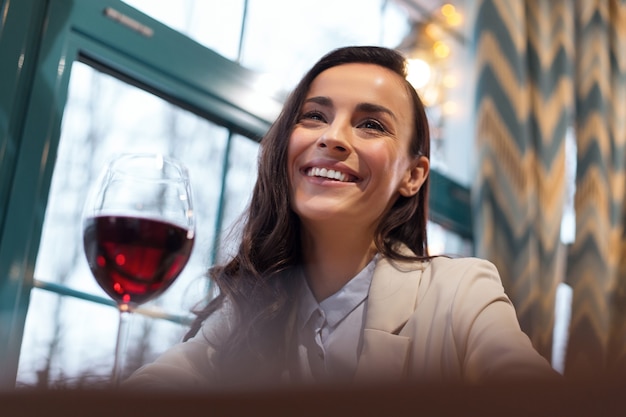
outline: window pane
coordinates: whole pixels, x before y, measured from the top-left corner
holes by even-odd
[[[204,275],[208,266],[213,243],[227,140],[228,130],[173,105],[155,96],[81,63],[74,63],[58,153],[35,271],[35,278],[107,298],[92,276],[83,253],[82,240],[81,211],[87,190],[110,156],[122,152],[158,152],[178,158],[187,165],[191,177],[197,221],[196,243],[189,262],[175,283],[160,297],[146,305],[174,314],[187,315],[194,304],[200,301],[207,284]],[[67,301],[60,302],[62,311],[58,314],[50,314],[45,304],[34,301],[30,303],[19,378],[32,381],[34,377],[29,351],[43,348],[34,336],[41,327],[52,329],[65,322],[66,318],[76,315],[90,323],[90,330],[60,332],[58,343],[64,346],[76,345],[107,348],[99,339],[104,336],[113,343],[115,334],[100,335],[102,329],[115,329],[117,324],[116,309],[103,306],[90,315],[74,308],[75,303]],[[70,348],[55,350],[56,354],[63,354],[65,358],[54,358],[54,363],[62,363],[66,378],[76,376],[68,373],[75,367],[64,364],[72,355]],[[84,366],[93,366],[95,362],[87,360]],[[100,313],[103,308],[112,311],[105,315]],[[102,356],[111,359],[111,350]],[[148,345],[145,349],[154,350],[154,346]]]
[[[62,388],[91,387],[108,384],[113,364],[113,355],[117,331],[117,310],[111,307],[70,297],[61,296],[47,291],[35,289],[31,295],[31,301],[21,353],[17,386]],[[151,319],[136,313],[129,319],[125,374],[145,363],[153,361],[163,350],[181,340],[186,329],[179,325],[168,321]]]
[[[222,260],[236,249],[239,242],[239,225],[240,215],[248,205],[257,176],[257,163],[259,147],[258,143],[246,137],[239,135],[234,135],[232,141],[229,157],[229,168],[226,180],[224,212],[222,223],[223,235],[217,259]]]
[[[473,256],[473,245],[471,241],[463,238],[456,234],[433,222],[429,221],[428,220],[427,227],[429,254],[434,255],[465,256]]]
[[[243,15],[244,0],[230,0],[226,2],[222,0],[178,0],[174,2],[167,0],[122,0],[126,3],[155,19],[184,34],[199,43],[232,60],[236,60],[238,55],[240,34]]]
[[[241,64],[249,69],[263,73],[274,79],[278,90],[289,90],[312,64],[323,54],[337,47],[360,44],[366,44],[397,47],[410,30],[410,18],[405,9],[395,2],[384,0],[346,0],[339,2],[332,0],[319,0],[313,5],[291,0],[248,0],[248,8],[245,19],[244,38],[242,42]],[[179,0],[174,8],[169,0],[123,0],[128,4],[157,20],[186,35],[203,45],[234,61],[240,56],[239,46],[244,16],[244,0],[226,2],[218,0]]]
[[[249,0],[249,4],[241,63],[248,68],[267,74],[277,80],[281,80],[283,88],[291,89],[311,65],[324,54],[335,48],[342,46],[367,44],[394,47],[399,44],[410,28],[407,14],[392,2],[381,0],[351,0],[347,1],[319,0],[312,4],[288,0]],[[280,18],[275,17],[280,10]]]

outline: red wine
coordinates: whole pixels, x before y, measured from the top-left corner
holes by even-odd
[[[104,215],[86,219],[83,238],[85,251],[89,266],[98,283],[108,295],[121,304],[141,304],[159,295],[171,285],[187,263],[193,246],[193,237],[187,237],[187,230],[179,226],[162,221],[144,218]]]

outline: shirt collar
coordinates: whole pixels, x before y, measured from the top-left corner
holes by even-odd
[[[324,300],[319,304],[310,290],[303,273],[301,276],[302,282],[299,300],[298,320],[299,328],[302,329],[316,310],[321,310],[326,317],[326,321],[330,327],[334,327],[367,298],[375,267],[379,256],[377,254],[358,274],[349,281],[337,292]]]

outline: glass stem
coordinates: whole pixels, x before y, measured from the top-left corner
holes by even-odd
[[[129,322],[131,312],[127,305],[123,305],[119,307],[119,321],[115,347],[113,367],[111,377],[111,384],[113,388],[117,388],[120,384],[124,367],[124,357],[126,348],[128,333],[128,320]]]

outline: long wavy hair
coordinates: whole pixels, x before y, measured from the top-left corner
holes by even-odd
[[[227,263],[210,268],[209,276],[218,285],[219,295],[200,311],[186,338],[193,336],[201,328],[202,322],[228,300],[229,310],[236,320],[230,334],[216,346],[216,365],[225,375],[232,374],[236,367],[250,379],[250,368],[259,372],[276,372],[286,363],[292,334],[289,319],[296,299],[298,267],[303,264],[299,219],[292,209],[287,162],[288,142],[311,84],[318,75],[329,68],[350,63],[375,64],[393,71],[405,80],[405,87],[412,99],[414,119],[413,134],[409,151],[413,157],[424,156],[429,157],[430,151],[429,129],[424,107],[417,93],[406,79],[406,58],[393,49],[368,46],[351,46],[337,49],[322,57],[305,75],[285,102],[282,112],[261,141],[258,165],[258,176],[247,212],[243,219],[241,242],[235,255]],[[396,260],[428,258],[426,225],[429,184],[428,177],[418,193],[411,197],[400,196],[378,225],[374,239],[378,251],[384,256]],[[399,242],[412,250],[413,256],[399,250]]]

